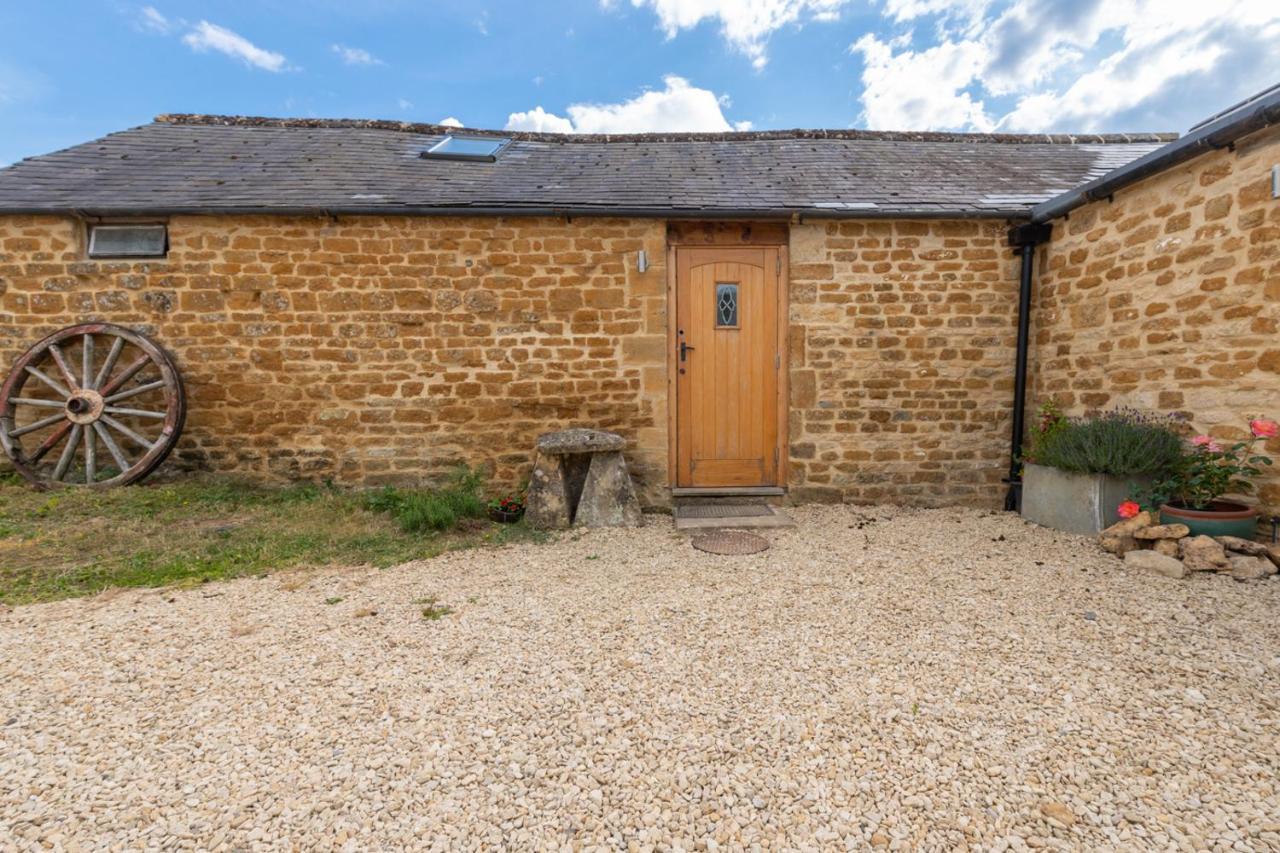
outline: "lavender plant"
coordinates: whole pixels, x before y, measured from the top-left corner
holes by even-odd
[[[1179,460],[1181,452],[1181,419],[1176,416],[1147,414],[1131,408],[1120,408],[1077,418],[1058,417],[1052,429],[1037,431],[1027,455],[1028,461],[1072,472],[1121,476],[1158,475],[1171,469]]]

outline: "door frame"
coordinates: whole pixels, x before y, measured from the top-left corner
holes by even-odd
[[[678,279],[677,254],[679,250],[693,248],[730,248],[753,247],[776,249],[779,262],[777,296],[777,343],[780,362],[777,385],[777,488],[788,489],[790,480],[789,439],[790,302],[789,295],[789,229],[786,222],[695,222],[668,222],[667,245],[667,277],[668,481],[669,488],[677,488],[678,444],[678,405],[677,394],[678,359],[675,354],[678,343]]]

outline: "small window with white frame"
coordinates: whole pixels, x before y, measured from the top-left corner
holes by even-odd
[[[88,229],[88,257],[96,259],[165,258],[169,247],[167,225],[155,223],[117,223],[113,224],[89,224]]]

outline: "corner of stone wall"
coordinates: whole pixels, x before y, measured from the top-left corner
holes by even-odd
[[[1052,398],[1070,414],[1125,406],[1151,411],[1185,413],[1195,430],[1231,440],[1245,435],[1250,417],[1280,415],[1280,200],[1271,198],[1271,167],[1280,160],[1280,127],[1273,127],[1118,191],[1111,200],[1096,201],[1057,221],[1038,272],[1034,303],[1031,408]],[[1262,480],[1257,496],[1269,513],[1280,512],[1280,470]],[[1266,451],[1280,461],[1280,440],[1270,440]]]

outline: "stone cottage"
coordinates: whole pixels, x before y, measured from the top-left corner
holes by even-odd
[[[1167,134],[1033,135],[809,131],[581,136],[497,132],[377,121],[271,119],[176,115],[0,170],[0,358],[6,367],[43,335],[76,322],[107,321],[149,334],[171,353],[188,387],[187,424],[174,458],[179,465],[272,479],[329,478],[345,483],[422,482],[460,463],[485,464],[500,483],[526,476],[536,435],[570,425],[621,432],[644,500],[656,506],[700,489],[790,494],[794,499],[1002,505],[1016,413],[1052,396],[1072,411],[1123,404],[1188,411],[1203,429],[1235,430],[1247,414],[1280,409],[1280,177],[1280,93],[1269,91],[1180,138]],[[1280,485],[1271,482],[1262,497],[1280,506]]]

